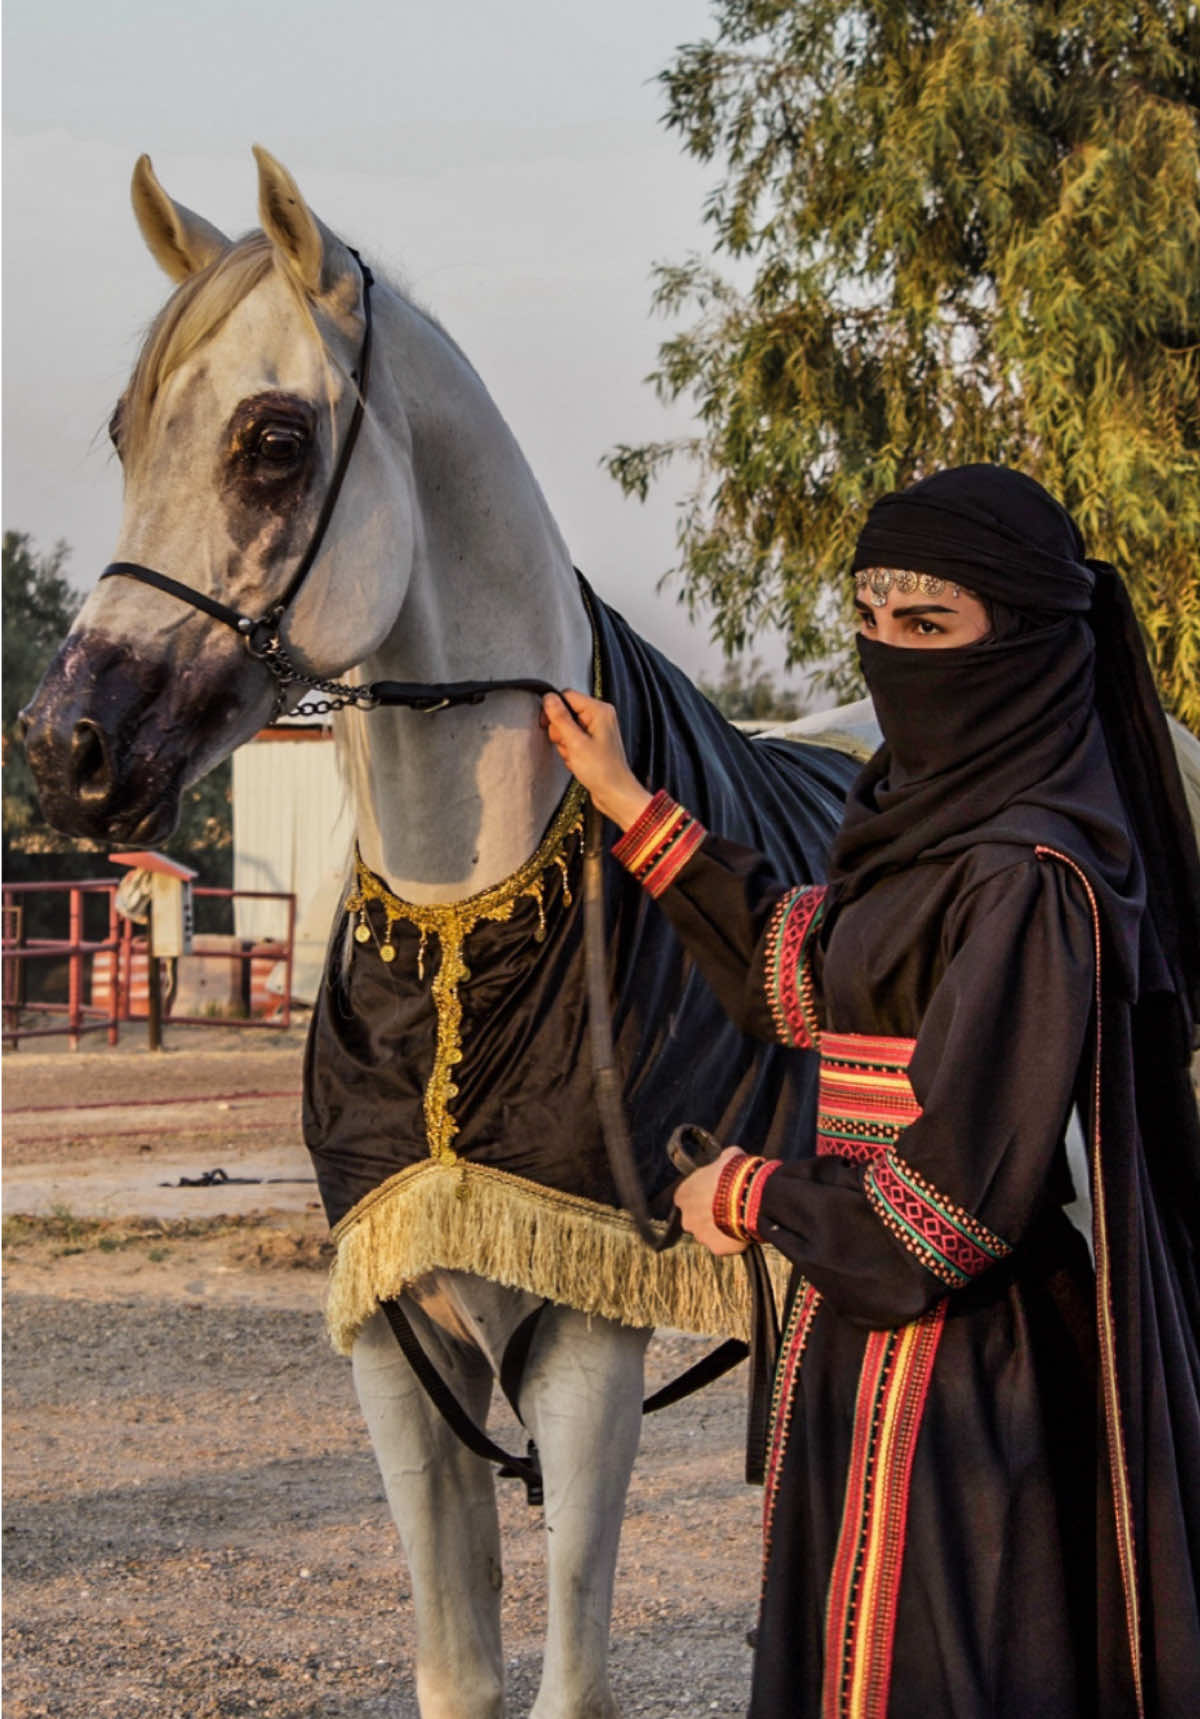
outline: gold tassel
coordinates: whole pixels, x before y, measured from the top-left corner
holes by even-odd
[[[738,1257],[717,1259],[689,1238],[657,1255],[640,1240],[629,1217],[608,1207],[469,1161],[424,1160],[394,1176],[361,1201],[334,1229],[337,1256],[331,1274],[326,1313],[330,1337],[337,1351],[348,1354],[358,1331],[382,1301],[437,1268],[461,1270],[632,1326],[663,1326],[709,1336],[746,1335],[749,1307],[745,1271]],[[768,1248],[780,1285],[786,1280],[787,1262]]]

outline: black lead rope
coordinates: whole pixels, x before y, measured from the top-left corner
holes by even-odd
[[[610,1169],[621,1205],[628,1211],[644,1243],[655,1252],[663,1252],[678,1243],[682,1233],[679,1210],[675,1206],[666,1227],[653,1223],[630,1141],[620,1073],[617,1069],[613,1041],[603,893],[603,818],[590,798],[586,815],[583,882],[585,967],[594,1095],[600,1116]]]

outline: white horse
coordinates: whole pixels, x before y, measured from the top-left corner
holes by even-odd
[[[312,214],[287,170],[258,149],[260,232],[236,243],[166,195],[143,156],[133,175],[134,210],[149,250],[179,287],[151,332],[110,428],[125,471],[125,507],[116,556],[258,617],[272,605],[312,532],[354,407],[364,324],[365,280],[354,255]],[[567,549],[523,454],[471,365],[443,330],[398,290],[381,282],[373,291],[375,354],[363,427],[322,550],[281,627],[291,661],[312,675],[456,682],[515,672],[560,686],[591,684],[594,637]],[[174,827],[180,791],[272,717],[276,683],[230,630],[168,591],[112,577],[93,590],[27,713],[27,742],[46,816],[61,828],[151,846]],[[614,1318],[596,1317],[588,1299],[545,1307],[520,1382],[520,1412],[539,1448],[545,1483],[548,1631],[535,1719],[579,1719],[616,1713],[606,1669],[612,1586],[625,1493],[639,1437],[643,1357],[656,1301],[635,1291],[645,1249],[621,1235]],[[441,910],[513,877],[534,853],[569,783],[524,692],[430,717],[405,709],[339,717],[362,860],[398,899]],[[499,1534],[491,1470],[457,1441],[418,1385],[377,1306],[380,1289],[369,1279],[367,1301],[343,1319],[356,1385],[412,1575],[417,1631],[417,1689],[423,1719],[492,1719],[503,1712]],[[423,1344],[466,1409],[481,1423],[508,1339],[543,1297],[459,1270],[421,1273],[404,1297]]]

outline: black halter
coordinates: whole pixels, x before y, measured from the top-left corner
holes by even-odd
[[[283,621],[316,561],[348,470],[365,413],[372,341],[371,269],[351,250],[361,274],[364,327],[357,367],[351,374],[357,389],[355,405],[333,476],[307,547],[282,594],[256,619],[155,569],[125,561],[110,563],[99,578],[127,577],[173,596],[238,633],[250,655],[264,664],[276,682],[276,715],[283,708],[289,685],[303,685],[330,696],[303,707],[297,714],[322,715],[348,707],[367,710],[382,706],[405,707],[431,712],[458,705],[479,703],[492,690],[520,690],[539,695],[558,689],[539,679],[521,679],[433,684],[386,681],[357,685],[306,674],[294,665],[278,634]]]
[[[251,655],[265,662],[282,687],[290,680],[301,679],[283,653],[278,634],[280,624],[310,572],[318,554],[344,482],[365,412],[372,339],[372,313],[370,291],[375,279],[356,251],[352,251],[362,278],[364,328],[357,366],[351,377],[357,389],[353,413],[327,494],[305,552],[282,595],[257,620],[157,570],[126,561],[110,563],[99,576],[103,579],[115,576],[129,577],[175,597],[239,633]]]

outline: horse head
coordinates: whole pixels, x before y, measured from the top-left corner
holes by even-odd
[[[359,393],[354,370],[362,352],[366,284],[356,257],[310,212],[289,172],[258,148],[260,229],[235,242],[164,193],[144,155],[133,172],[132,201],[143,238],[177,288],[152,326],[109,426],[124,475],[124,511],[115,560],[144,568],[250,618],[277,607],[314,534]],[[237,635],[178,595],[115,576],[94,588],[24,714],[27,748],[46,818],[66,832],[137,842],[161,842],[176,823],[180,791],[263,725],[275,708],[277,682]],[[361,663],[392,630],[405,598],[414,528],[402,473],[378,469],[396,463],[404,445],[394,423],[383,436],[369,411],[331,530],[278,629],[290,658],[303,672],[330,677]]]

